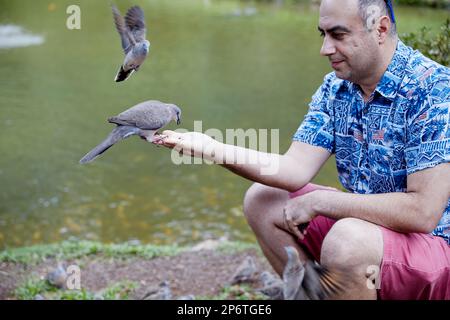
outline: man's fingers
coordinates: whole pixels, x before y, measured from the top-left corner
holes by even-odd
[[[287,226],[287,231],[288,231],[293,234],[300,239],[303,239],[303,235],[298,228],[298,226],[296,225],[292,219],[292,218],[287,212],[286,208],[284,208],[283,213],[285,224],[286,228]]]
[[[184,134],[169,130],[166,130],[162,132],[163,139],[162,139],[165,145],[172,146],[179,145],[182,140],[183,135]]]

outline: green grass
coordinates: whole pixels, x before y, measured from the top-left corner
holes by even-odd
[[[50,284],[47,280],[43,280],[34,278],[30,278],[17,287],[14,294],[17,299],[22,300],[33,300],[38,294],[49,300],[93,300],[97,299],[104,300],[128,300],[131,292],[138,287],[137,283],[129,281],[126,281],[115,283],[109,286],[97,293],[90,292],[84,289],[78,290],[60,290]]]
[[[90,241],[65,241],[63,242],[54,244],[38,245],[28,247],[8,249],[4,251],[0,252],[0,262],[10,262],[28,264],[36,264],[50,258],[61,260],[75,259],[91,255],[102,255],[106,257],[119,258],[124,258],[139,257],[149,259],[160,256],[172,256],[191,249],[188,247],[182,247],[175,245],[154,245],[150,244],[142,245],[135,245],[126,243],[118,244],[106,244]],[[221,252],[228,253],[243,251],[249,249],[258,249],[257,245],[253,244],[238,242],[224,242],[218,246],[217,250]]]
[[[57,291],[57,288],[56,288],[47,282],[49,281],[32,278],[25,281],[15,289],[15,297],[21,300],[33,300],[36,295],[46,292],[48,293]]]
[[[226,286],[222,289],[222,292],[215,296],[197,296],[195,300],[266,300],[269,298],[262,294],[255,292],[255,290],[245,283],[240,285]]]

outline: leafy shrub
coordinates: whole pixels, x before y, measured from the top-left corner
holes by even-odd
[[[441,64],[446,66],[450,66],[450,19],[447,19],[441,27],[439,32],[433,36],[434,35],[430,35],[430,31],[427,27],[423,27],[418,33],[410,33],[402,35],[401,37],[404,42],[410,46],[420,51],[425,55],[437,62]]]

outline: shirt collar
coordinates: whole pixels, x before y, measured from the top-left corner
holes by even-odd
[[[409,59],[411,53],[411,49],[406,46],[401,40],[398,40],[397,46],[396,50],[388,67],[383,76],[374,90],[386,98],[390,99],[394,99],[405,74],[406,65]]]

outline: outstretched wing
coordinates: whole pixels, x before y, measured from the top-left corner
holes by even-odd
[[[128,28],[131,32],[136,42],[140,42],[145,40],[146,36],[146,28],[144,14],[143,10],[138,6],[132,6],[128,11],[125,17],[125,21]]]
[[[305,277],[303,282],[303,286],[307,294],[311,300],[321,300],[340,295],[347,290],[349,280],[345,274],[332,270],[327,269],[323,266],[317,264],[310,260],[309,259],[305,265]]]
[[[125,53],[126,54],[130,51],[132,47],[136,42],[129,30],[127,28],[124,20],[116,6],[112,5],[112,9],[115,25],[118,32],[121,38],[121,41],[122,47]]]

